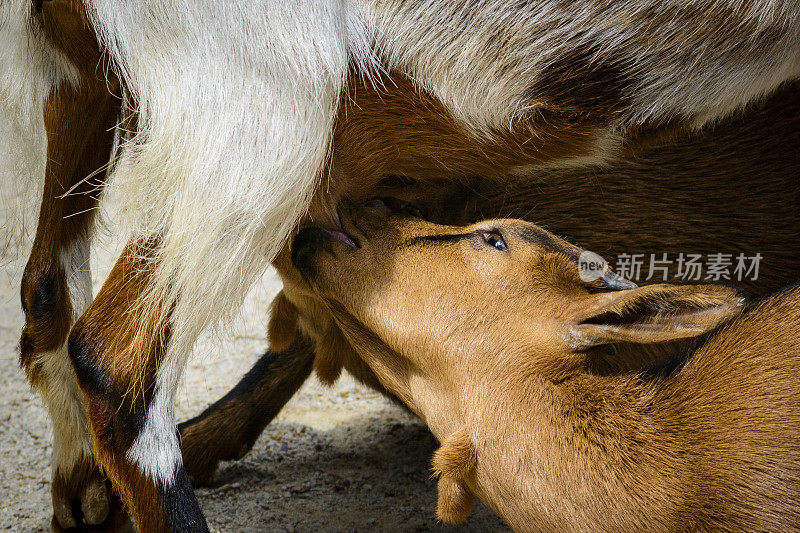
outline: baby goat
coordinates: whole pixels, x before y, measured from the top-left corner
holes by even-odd
[[[316,228],[304,229],[294,241],[293,262],[328,305],[351,348],[371,367],[383,385],[423,419],[442,444],[433,459],[433,469],[439,480],[438,517],[452,523],[467,518],[475,495],[490,506],[517,531],[777,531],[800,526],[800,401],[800,289],[790,289],[743,311],[740,295],[727,287],[655,285],[640,288],[607,272],[592,282],[581,281],[578,268],[579,249],[532,224],[511,220],[488,221],[467,227],[440,226],[407,216],[394,216],[378,205],[349,211],[342,219],[349,236]],[[635,373],[607,372],[602,361],[613,357],[615,343],[649,344],[697,337],[694,347],[661,364]]]

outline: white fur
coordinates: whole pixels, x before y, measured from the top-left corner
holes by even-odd
[[[92,300],[92,278],[90,266],[91,250],[91,237],[87,232],[76,236],[68,248],[62,249],[59,255],[61,265],[64,270],[72,311],[73,322],[85,312]]]
[[[135,238],[161,237],[152,291],[143,306],[159,300],[178,303],[172,312],[172,353],[183,360],[200,331],[237,307],[244,294],[285,242],[290,231],[304,213],[327,157],[331,128],[351,55],[369,48],[364,44],[348,48],[348,33],[363,32],[362,25],[350,18],[342,1],[224,2],[213,0],[186,2],[119,2],[108,0],[88,1],[89,13],[138,106],[140,134],[125,144],[111,181],[121,199]]]
[[[59,470],[66,475],[80,460],[93,457],[92,439],[89,430],[83,396],[78,386],[75,371],[64,344],[53,352],[45,352],[37,354],[37,364],[41,366],[41,377],[46,386],[42,387],[41,391],[54,425],[53,470]],[[60,261],[65,273],[72,312],[73,321],[83,313],[90,303],[92,294],[89,261],[90,239],[85,235],[80,235],[69,248],[61,252]]]
[[[342,1],[224,2],[217,1],[126,3],[98,0],[89,3],[89,13],[138,106],[140,134],[124,145],[111,182],[116,194],[123,198],[134,240],[159,236],[152,290],[140,304],[146,308],[158,301],[174,302],[170,348],[159,374],[156,397],[148,410],[146,426],[128,453],[147,475],[164,483],[169,483],[181,456],[175,436],[171,398],[194,340],[202,330],[236,308],[246,292],[280,248],[305,211],[327,157],[332,126],[350,59],[368,49],[364,43],[348,48],[349,33],[363,33],[363,25],[349,16]],[[359,57],[361,64],[369,63],[369,57]]]
[[[76,374],[68,354],[66,342],[55,351],[36,354],[36,364],[39,369],[39,389],[53,424],[53,447],[52,466],[53,474],[59,473],[68,478],[75,466],[84,461],[94,462],[93,441],[90,431],[84,399],[78,386]],[[85,234],[77,237],[69,248],[61,250],[59,259],[65,274],[72,314],[72,322],[84,312],[91,301],[92,294],[90,264],[90,238]],[[62,499],[74,496],[54,494],[54,512],[62,527],[70,527],[75,524],[70,501]]]
[[[144,474],[155,481],[163,488],[173,484],[177,467],[182,464],[182,459],[179,442],[176,432],[176,424],[174,412],[174,394],[177,387],[175,376],[170,376],[171,372],[164,369],[173,366],[168,363],[160,370],[153,399],[148,407],[144,427],[134,441],[127,453],[128,459],[138,466]]]
[[[32,230],[36,225],[41,188],[39,184],[44,176],[46,155],[46,140],[42,117],[26,125],[19,124],[14,112],[0,102],[0,265],[17,257],[32,241]]]
[[[0,105],[12,111],[11,117],[22,126],[27,126],[40,118],[44,100],[52,88],[65,80],[74,83],[78,83],[78,74],[73,65],[56,49],[47,40],[31,17],[32,4],[31,0],[4,0],[0,5]]]

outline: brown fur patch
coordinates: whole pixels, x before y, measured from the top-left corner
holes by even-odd
[[[155,375],[165,353],[170,334],[169,314],[156,307],[145,314],[137,307],[148,286],[153,261],[150,255],[156,243],[148,242],[129,244],[124,250],[95,299],[73,328],[72,338],[85,344],[90,353],[85,354],[92,359],[84,363],[96,366],[106,373],[114,390],[134,403],[146,400],[155,384]]]
[[[19,345],[20,349],[20,366],[26,370],[28,378],[35,387],[39,382],[38,375],[39,371],[35,361],[36,354],[54,350],[64,343],[68,335],[72,312],[68,297],[64,272],[60,266],[43,266],[46,270],[42,272],[39,257],[32,256],[23,275],[21,294],[26,321],[22,331]]]
[[[573,111],[540,109],[530,113],[516,121],[512,129],[495,132],[491,138],[479,138],[456,120],[440,102],[417,87],[405,77],[393,73],[377,90],[356,77],[350,80],[349,90],[342,100],[342,109],[335,124],[331,181],[321,188],[311,213],[326,212],[327,206],[343,198],[362,200],[370,196],[370,192],[385,176],[400,176],[423,180],[445,178],[458,180],[478,175],[500,179],[517,166],[548,163],[557,160],[585,154],[595,141],[600,130],[597,122],[578,120]]]
[[[475,499],[467,487],[465,480],[472,477],[477,463],[477,453],[475,447],[466,431],[462,429],[455,432],[445,439],[434,454],[432,461],[432,469],[434,477],[438,478],[438,497],[436,514],[438,519],[448,523],[457,524],[467,519],[471,513]]]
[[[58,49],[63,52],[78,69],[81,78],[79,88],[64,83],[51,93],[45,102],[44,119],[48,142],[45,183],[37,230],[31,254],[23,276],[21,294],[26,320],[20,343],[21,363],[32,383],[37,384],[38,371],[34,364],[36,354],[53,350],[65,342],[73,316],[63,268],[59,261],[59,251],[67,249],[78,236],[89,233],[99,192],[105,177],[102,171],[92,180],[84,182],[84,178],[96,172],[108,162],[113,141],[113,130],[119,109],[119,99],[111,92],[118,90],[119,84],[114,76],[97,70],[101,55],[94,35],[87,23],[81,2],[55,0],[43,6],[41,20],[43,31]]]
[[[680,139],[682,134],[685,134],[688,124],[688,120],[678,117],[664,118],[626,127],[626,136],[621,155],[624,158],[633,158],[654,147],[667,145],[676,139]]]
[[[89,22],[82,2],[78,0],[52,0],[44,3],[40,17],[41,23],[44,33],[48,38],[73,64],[79,71],[82,78],[92,81],[91,85],[97,87],[108,84],[109,89],[116,90],[118,83],[115,77],[100,65],[101,55],[98,42]]]
[[[600,121],[607,120],[624,109],[628,104],[628,94],[631,84],[628,73],[629,67],[623,59],[610,56],[608,52],[603,52],[599,47],[585,46],[570,48],[567,53],[554,58],[544,67],[537,77],[536,81],[526,92],[528,99],[535,105],[551,112],[566,113],[581,121]]]
[[[337,380],[341,373],[343,366],[343,361],[346,354],[352,353],[352,348],[347,340],[342,334],[338,326],[332,321],[316,345],[316,356],[314,362],[314,370],[319,380],[326,385],[331,385]]]
[[[165,511],[162,493],[127,457],[126,453],[141,430],[154,389],[156,373],[164,355],[169,335],[169,314],[164,315],[157,309],[148,314],[140,313],[136,305],[148,284],[151,261],[147,256],[155,242],[129,244],[124,250],[98,295],[70,332],[69,350],[87,406],[98,461],[109,475],[134,519],[139,531],[165,531]]]
[[[268,338],[271,350],[276,351],[282,351],[287,349],[294,341],[296,337],[298,313],[296,308],[281,290],[270,305],[270,318],[268,326]]]
[[[164,498],[151,479],[142,474],[138,467],[129,460],[126,455],[128,447],[119,445],[113,421],[118,415],[116,406],[111,406],[104,397],[87,393],[89,416],[95,439],[95,449],[99,461],[108,475],[114,480],[114,484],[126,506],[129,513],[135,518],[137,530],[143,533],[158,533],[166,531]]]

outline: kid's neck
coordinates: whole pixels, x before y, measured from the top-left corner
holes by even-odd
[[[628,487],[637,485],[636,481],[643,478],[652,480],[654,490],[677,487],[682,473],[687,470],[677,457],[664,452],[674,448],[674,435],[665,429],[669,415],[658,402],[659,380],[642,380],[631,374],[623,376],[601,376],[581,374],[556,382],[534,374],[504,373],[499,367],[496,372],[487,372],[481,377],[474,374],[448,397],[432,398],[422,406],[430,425],[439,440],[446,445],[447,438],[459,432],[465,433],[474,447],[476,469],[467,482],[475,494],[496,510],[514,511],[500,514],[519,516],[528,510],[567,506],[577,498],[594,497],[602,500],[609,490],[609,483],[616,486],[614,493],[630,498],[638,497]],[[552,522],[550,526],[570,529],[578,524]],[[616,502],[610,508],[624,508],[626,502]],[[436,428],[430,421],[444,420]],[[655,501],[655,505],[667,506],[668,502]],[[665,489],[662,494],[676,493]],[[565,507],[564,516],[570,515]]]

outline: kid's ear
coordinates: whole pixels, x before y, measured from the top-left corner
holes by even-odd
[[[650,344],[696,337],[714,328],[740,312],[745,302],[739,291],[726,287],[715,285],[677,285],[657,284],[624,291],[594,294],[589,299],[573,304],[569,314],[571,318],[567,339],[571,348],[576,351],[582,351],[595,346],[620,342]]]

